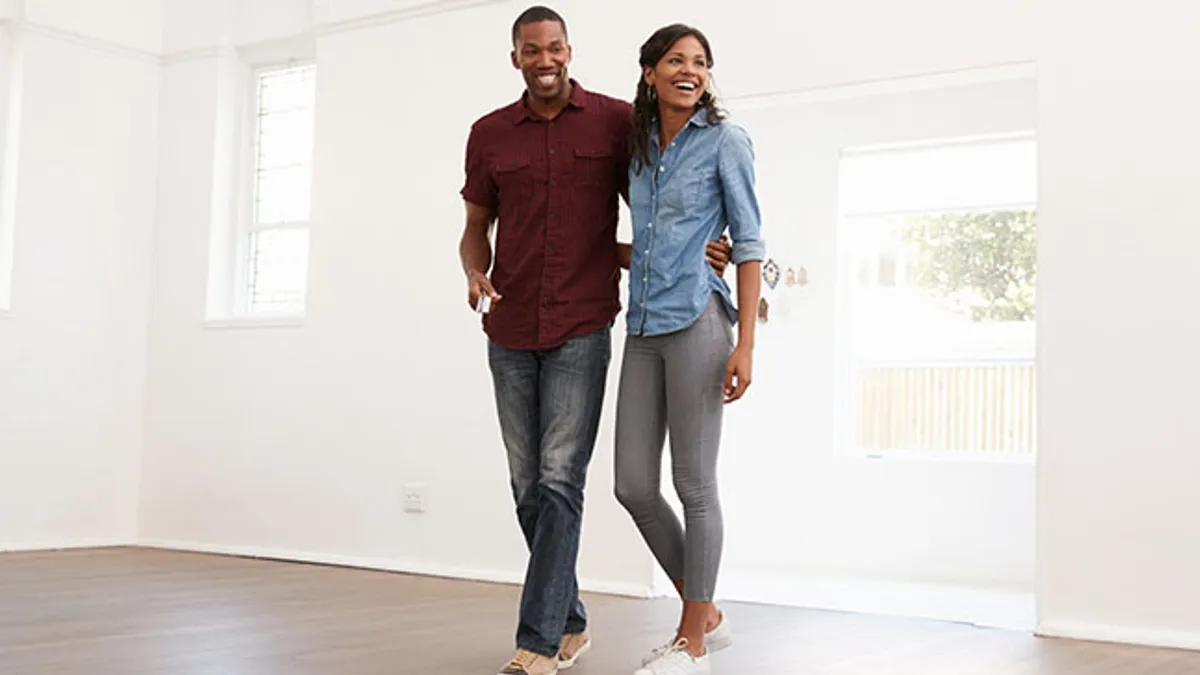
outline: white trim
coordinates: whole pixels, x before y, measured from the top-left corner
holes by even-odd
[[[0,553],[45,552],[88,549],[113,548],[122,548],[136,546],[135,542],[130,539],[106,538],[98,538],[94,539],[81,539],[68,542],[59,541],[55,542],[6,542],[0,543]]]
[[[268,328],[296,328],[304,326],[305,315],[282,315],[278,316],[262,315],[247,315],[230,317],[219,319],[209,319],[204,322],[204,329],[245,329]]]
[[[994,587],[908,582],[897,582],[875,579],[798,574],[733,572],[723,576],[717,594],[725,600],[858,613],[968,623],[985,627],[1031,631],[1036,624],[1036,605],[1034,592]]]
[[[375,558],[247,546],[229,546],[170,540],[144,539],[139,543],[139,547],[246,557],[386,571],[453,579],[519,585],[523,579],[523,574],[515,569],[509,571],[454,567],[426,561],[401,560],[386,558]],[[581,579],[580,586],[583,591],[588,592],[639,598],[651,598],[650,587],[622,582]]]
[[[315,31],[318,36],[323,36],[380,26],[412,19],[453,12],[496,4],[507,4],[507,0],[433,0],[417,5],[368,15],[360,17],[333,21],[318,21]]]
[[[502,3],[507,0],[434,0],[424,4],[352,18],[333,21],[318,21],[306,35],[310,34],[317,37],[339,34],[436,15]],[[191,61],[215,58],[221,53],[221,47],[201,47],[162,54],[159,60],[163,65],[172,65]],[[239,45],[238,50],[246,47]],[[320,10],[313,12],[320,14]]]
[[[5,107],[0,110],[0,317],[11,308],[14,278],[16,235],[16,204],[18,200],[20,130],[22,117],[24,57],[24,36],[17,26],[6,23],[0,26],[0,87],[5,95],[1,98]]]
[[[728,96],[723,99],[728,108],[737,113],[749,110],[802,105],[840,100],[879,96],[1005,81],[1034,79],[1037,75],[1036,62],[1015,62],[1005,64],[882,79],[813,87],[801,89]]]
[[[1186,650],[1200,650],[1200,632],[1087,623],[1067,620],[1068,621],[1044,621],[1035,629],[1035,634],[1042,637],[1060,638]]]
[[[180,51],[165,55],[159,58],[161,65],[168,66],[180,64],[195,61],[220,58],[227,50],[219,46],[213,46],[211,47],[202,47]]]
[[[11,22],[14,27],[19,27],[28,33],[77,45],[154,65],[162,65],[162,59],[158,53],[152,52],[103,39],[48,25],[32,22],[22,19],[17,19]]]

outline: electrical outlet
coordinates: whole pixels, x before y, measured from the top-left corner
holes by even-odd
[[[412,513],[424,513],[427,507],[427,490],[425,485],[421,483],[411,483],[404,486],[404,511]]]

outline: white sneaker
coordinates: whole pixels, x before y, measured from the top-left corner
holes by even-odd
[[[718,652],[732,646],[733,642],[733,633],[728,618],[724,612],[720,612],[719,623],[710,631],[705,634],[705,645],[708,653],[713,653]]]
[[[733,645],[733,632],[726,614],[721,611],[719,623],[710,631],[705,634],[705,646],[708,654],[716,653]],[[643,667],[658,658],[673,648],[674,644],[671,640],[651,650],[649,654],[642,659]]]
[[[634,675],[711,675],[711,665],[707,654],[700,657],[694,657],[686,651],[687,642],[686,638],[681,638],[667,650],[635,672]]]

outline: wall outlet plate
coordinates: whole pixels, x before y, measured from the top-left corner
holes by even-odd
[[[404,486],[403,496],[404,506],[404,511],[411,513],[424,513],[428,505],[427,487],[422,483],[409,483]]]

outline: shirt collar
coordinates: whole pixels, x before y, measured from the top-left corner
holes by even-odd
[[[512,119],[514,126],[526,120],[535,120],[542,119],[529,108],[527,103],[528,91],[525,91],[517,102],[513,106],[513,114]],[[569,81],[572,87],[572,91],[567,103],[567,109],[586,109],[589,95],[575,79],[570,77]]]
[[[703,107],[695,111],[684,126],[685,130],[689,126],[695,126],[705,128],[712,126],[708,119],[708,110]],[[661,127],[657,122],[651,126],[650,136],[651,140],[656,147],[659,143],[661,135]]]

